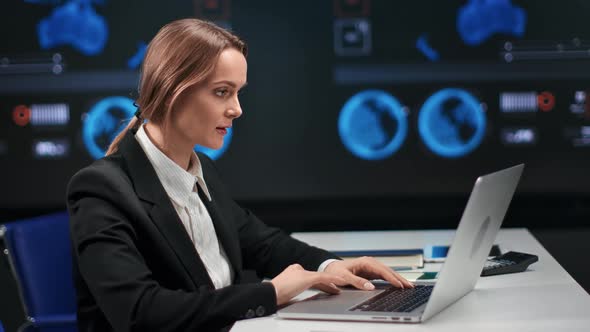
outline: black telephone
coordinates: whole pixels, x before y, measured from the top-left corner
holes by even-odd
[[[511,251],[487,260],[482,271],[481,276],[488,276],[512,273],[522,272],[526,270],[528,266],[538,261],[538,256],[530,254]]]

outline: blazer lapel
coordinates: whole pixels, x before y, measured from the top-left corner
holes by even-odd
[[[229,225],[225,224],[224,220],[220,214],[220,212],[213,195],[212,188],[209,188],[212,200],[210,202],[199,184],[198,186],[198,193],[202,202],[203,202],[213,222],[218,239],[224,250],[230,263],[232,266],[236,275],[241,269],[240,248],[237,246],[238,240],[235,235],[230,232]]]
[[[168,200],[168,205],[164,202],[156,203],[149,212],[151,218],[177,255],[179,259],[195,283],[196,289],[205,280],[210,286],[214,286],[206,269],[195,248],[171,203]]]
[[[128,171],[135,187],[137,193],[140,198],[153,204],[152,208],[148,212],[153,222],[165,238],[192,279],[196,288],[204,281],[208,282],[210,286],[214,286],[206,269],[175,210],[163,187],[159,181],[156,173],[146,155],[134,136],[135,132],[130,130],[121,142],[119,149],[126,161],[128,166]]]

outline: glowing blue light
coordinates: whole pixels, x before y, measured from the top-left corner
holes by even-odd
[[[459,9],[456,23],[458,32],[465,44],[472,46],[477,46],[484,42],[494,34],[499,33],[509,34],[518,37],[522,37],[525,31],[526,19],[526,14],[525,10],[512,4],[510,0],[468,0],[470,1]]]
[[[98,159],[103,157],[113,139],[124,129],[128,122],[134,115],[136,108],[133,104],[133,100],[125,97],[113,96],[101,100],[92,107],[84,120],[82,136],[83,140],[88,152],[93,158]]]
[[[47,49],[63,45],[70,45],[85,55],[89,56],[93,56],[102,52],[108,39],[108,27],[105,19],[96,12],[92,5],[92,1],[88,0],[72,0],[62,5],[55,8],[49,17],[42,19],[37,26],[37,31],[40,45],[42,49]]]
[[[137,46],[137,50],[135,54],[127,60],[127,67],[130,69],[138,69],[145,56],[146,50],[147,52],[147,47],[148,45],[144,42],[139,42]]]
[[[367,90],[356,94],[347,101],[341,110],[338,121],[338,128],[340,137],[343,144],[351,153],[360,158],[368,160],[381,160],[393,155],[402,145],[407,134],[407,118],[402,106],[397,99],[385,91],[377,90]]]
[[[431,151],[440,156],[449,158],[460,157],[469,153],[479,146],[484,136],[486,127],[486,118],[478,100],[466,91],[459,89],[450,88],[438,91],[426,100],[419,113],[418,120],[419,133],[425,144]]]
[[[434,62],[439,61],[440,57],[439,53],[433,48],[429,45],[428,40],[426,35],[422,35],[417,39],[416,44],[416,48],[431,61]]]

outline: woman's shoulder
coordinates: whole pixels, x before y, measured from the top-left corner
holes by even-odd
[[[102,190],[109,191],[120,191],[126,187],[131,188],[131,182],[122,156],[118,154],[113,154],[97,160],[76,172],[69,181],[67,188],[68,196],[77,191],[98,191]]]

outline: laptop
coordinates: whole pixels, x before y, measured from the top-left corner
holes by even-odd
[[[414,289],[399,289],[389,285],[382,284],[373,291],[365,291],[347,288],[337,295],[321,293],[281,309],[277,314],[281,318],[292,319],[375,321],[397,323],[418,323],[426,321],[470,292],[475,286],[503,220],[525,165],[521,164],[487,175],[481,176],[476,180],[445,262],[439,273],[437,282],[433,285],[416,282]]]

